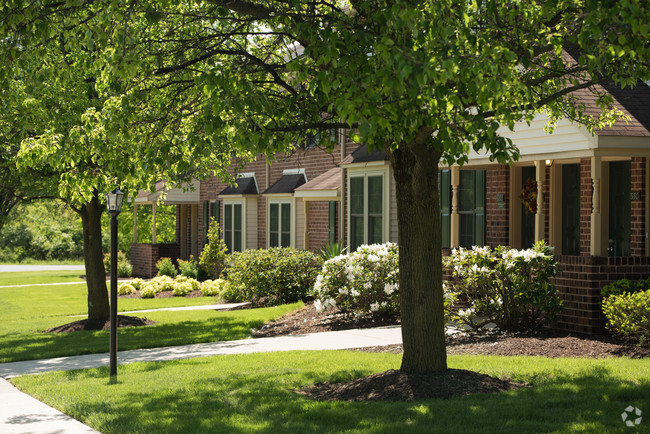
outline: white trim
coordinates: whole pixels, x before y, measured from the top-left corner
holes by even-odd
[[[306,181],[307,183],[307,177],[306,172],[304,168],[297,168],[295,169],[284,169],[282,174],[283,176],[292,175],[296,175],[300,174],[304,175]]]
[[[367,168],[374,169],[381,169],[382,167],[386,167],[390,165],[390,162],[387,160],[381,160],[377,161],[372,161],[360,163],[356,163],[356,162],[344,164],[340,164],[340,167],[351,170],[363,170]]]
[[[302,198],[306,201],[312,200],[329,201],[341,201],[340,191],[340,187],[336,189],[310,190],[295,190],[295,197]]]
[[[238,204],[242,206],[241,225],[241,238],[240,242],[242,251],[247,250],[247,232],[246,228],[247,224],[247,200],[244,198],[234,198],[226,196],[223,200],[223,218],[224,224],[222,230],[225,237],[226,226],[225,224],[226,212],[226,205],[236,205]],[[233,222],[234,224],[234,217]],[[224,241],[225,244],[225,238]],[[234,245],[234,239],[233,242]]]
[[[292,197],[286,199],[276,198],[268,198],[266,202],[266,248],[275,247],[270,245],[270,208],[271,204],[276,204],[280,205],[285,204],[290,204],[290,247],[295,247],[295,223],[296,219],[295,212],[296,212],[295,199]],[[281,219],[281,205],[277,208],[279,213],[278,218],[278,224],[281,228],[282,224]],[[280,244],[281,242],[281,232],[279,229],[278,234]]]
[[[367,177],[382,175],[382,238],[381,242],[385,242],[389,241],[390,235],[390,179],[389,166],[381,164],[380,166],[374,165],[373,170],[367,170],[359,165],[348,167],[347,172],[347,196],[346,205],[347,227],[346,235],[347,245],[351,246],[351,231],[350,227],[351,223],[351,217],[350,213],[351,207],[350,202],[351,194],[350,190],[351,186],[350,178],[364,178],[364,244],[368,242],[367,237],[368,215],[367,204],[368,188]]]

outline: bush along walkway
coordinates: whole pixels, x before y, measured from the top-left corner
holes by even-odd
[[[399,344],[402,342],[400,326],[392,326],[370,329],[358,329],[299,335],[282,336],[150,349],[125,351],[118,353],[118,363],[122,364],[138,362],[165,361],[207,356],[261,352],[305,350],[336,350]],[[16,389],[6,379],[22,375],[54,371],[60,371],[101,367],[109,365],[109,354],[94,354],[88,355],[0,364],[0,402],[12,404],[0,406],[0,432],[46,432],[69,433],[96,432],[90,428]]]

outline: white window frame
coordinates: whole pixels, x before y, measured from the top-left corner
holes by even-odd
[[[223,228],[222,230],[224,239],[224,243],[226,242],[225,238],[227,229],[225,224],[226,214],[226,206],[231,205],[241,205],[242,212],[241,219],[241,238],[240,242],[241,248],[241,252],[247,249],[246,241],[247,239],[246,233],[247,219],[246,201],[244,198],[232,199],[225,198],[223,201]],[[234,222],[234,215],[233,217],[233,224]],[[233,240],[233,246],[234,244],[234,238]],[[234,210],[234,207],[231,209]]]
[[[382,243],[387,242],[390,238],[390,223],[389,219],[390,213],[390,177],[388,166],[382,165],[372,169],[367,166],[360,168],[349,167],[347,171],[347,193],[346,208],[347,226],[346,237],[348,246],[352,246],[351,233],[351,178],[364,178],[364,190],[363,235],[363,244],[367,244],[368,240],[368,204],[367,200],[368,194],[368,183],[367,178],[375,176],[382,176]]]
[[[267,197],[266,230],[266,244],[268,248],[275,247],[270,245],[270,213],[271,204],[279,204],[278,226],[282,224],[281,217],[281,204],[290,204],[290,247],[295,247],[295,200],[292,195],[285,197]],[[281,234],[279,231],[279,240],[281,240]]]

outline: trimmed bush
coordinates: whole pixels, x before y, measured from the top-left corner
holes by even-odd
[[[601,292],[602,296],[606,298],[612,295],[621,295],[626,293],[630,294],[638,292],[645,291],[650,289],[650,278],[648,279],[632,282],[627,279],[622,279],[604,286]]]
[[[159,270],[157,276],[167,276],[173,278],[177,276],[178,272],[171,259],[171,258],[164,257],[160,258],[156,264],[156,268]]]
[[[236,252],[232,254],[226,271],[231,285],[226,299],[230,301],[248,301],[270,305],[274,305],[295,302],[306,298],[323,263],[318,256],[308,251],[300,251],[293,248],[282,248],[276,247],[270,249],[250,250],[242,252]]]
[[[639,291],[632,293],[625,293],[618,295],[611,295],[603,300],[603,311],[607,319],[607,328],[615,333],[639,339],[639,344],[647,344],[650,337],[650,290],[645,291]]]
[[[207,236],[207,245],[204,246],[199,259],[199,263],[202,269],[213,279],[217,279],[220,275],[224,267],[224,262],[227,255],[227,248],[225,243],[221,236],[221,232],[219,224],[214,217],[211,218]]]
[[[184,296],[188,294],[192,291],[199,290],[200,288],[200,283],[195,279],[190,277],[182,276],[177,276],[174,280],[173,292],[174,296]]]
[[[202,296],[221,296],[222,293],[227,292],[230,285],[228,281],[224,279],[217,279],[213,280],[207,280],[202,283],[200,288],[201,290]]]
[[[127,282],[123,282],[125,283],[121,283],[118,287],[118,294],[121,295],[127,295],[132,294],[136,292],[136,290],[132,284]]]
[[[197,279],[199,271],[198,270],[198,264],[191,255],[188,261],[178,259],[178,266],[181,276],[190,278]]]
[[[532,249],[522,250],[510,249],[500,246],[493,250],[488,247],[474,247],[470,250],[462,249],[453,249],[451,254],[442,261],[452,271],[453,281],[448,285],[450,290],[459,297],[468,299],[468,305],[456,312],[455,319],[473,328],[479,328],[490,322],[496,323],[499,328],[512,331],[538,329],[544,322],[552,322],[561,309],[562,303],[556,290],[549,280],[556,272],[556,264],[551,250],[544,242],[538,242]]]
[[[395,315],[399,313],[399,275],[398,246],[392,242],[387,244],[362,245],[355,252],[337,256],[325,262],[319,274],[313,287],[313,295],[315,299],[315,306],[318,311],[322,311],[332,307],[337,307],[343,312],[352,312],[358,314],[377,314],[381,313]]]
[[[175,280],[167,275],[157,276],[149,282],[157,286],[158,290],[157,292],[169,291],[173,291],[174,287]]]
[[[142,298],[154,298],[157,293],[160,292],[159,288],[157,284],[153,282],[148,282],[148,283],[144,285],[140,291],[140,294]]]
[[[130,283],[136,290],[140,290],[146,282],[144,279],[138,278],[133,278]]]

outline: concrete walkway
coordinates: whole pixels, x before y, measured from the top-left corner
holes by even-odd
[[[38,271],[68,271],[66,270],[75,271],[85,271],[85,265],[21,265],[0,265],[0,272],[15,272]]]
[[[118,364],[139,362],[164,361],[217,355],[244,354],[259,352],[306,350],[334,350],[398,344],[402,342],[400,325],[368,329],[358,329],[317,333],[208,343],[159,348],[124,351],[118,353]],[[61,371],[109,366],[109,353],[0,364],[0,433],[74,433],[95,432],[90,428],[35,399],[19,391],[6,381],[7,378],[29,374],[35,374],[52,371]]]

